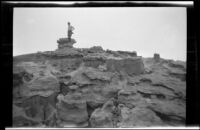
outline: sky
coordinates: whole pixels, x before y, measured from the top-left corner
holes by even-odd
[[[53,51],[57,49],[57,39],[67,37],[67,22],[69,21],[75,28],[74,33],[72,36],[77,42],[73,47],[82,48],[88,48],[94,46],[100,46],[104,49],[128,51],[136,51],[138,56],[147,57],[153,57],[154,53],[159,53],[161,58],[169,59],[186,61],[186,41],[187,37],[186,30],[187,25],[186,20],[186,7],[116,7],[84,8],[74,8],[14,8],[13,35],[13,56],[24,54],[33,53],[40,51]]]

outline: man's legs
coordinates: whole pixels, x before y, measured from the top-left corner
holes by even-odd
[[[68,38],[70,42],[71,40],[72,32],[70,31],[68,31]]]

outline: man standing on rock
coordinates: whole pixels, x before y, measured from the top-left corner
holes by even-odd
[[[73,33],[73,31],[75,28],[69,24],[71,23],[69,21],[68,24],[68,37],[69,41],[71,41],[71,37]]]

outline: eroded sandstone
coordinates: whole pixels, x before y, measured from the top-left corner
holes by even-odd
[[[30,54],[14,57],[13,72],[13,126],[22,127],[93,127],[97,128],[137,127],[162,126],[176,126],[185,125],[186,115],[186,108],[185,104],[186,94],[186,67],[184,62],[163,59],[156,55],[152,58],[145,58],[138,56],[135,51],[130,52],[122,51],[103,50],[103,48],[98,46],[87,48],[74,48],[73,45],[76,42],[73,38],[71,42],[66,38],[62,38],[58,40],[58,48],[54,51],[39,52],[34,54]]]

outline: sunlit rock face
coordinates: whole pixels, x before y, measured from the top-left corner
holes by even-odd
[[[58,40],[58,48],[54,51],[49,51],[17,56],[13,57],[13,127],[77,127],[112,128],[121,128],[159,126],[184,126],[186,118],[186,67],[185,62],[162,59],[159,54],[151,58],[144,58],[140,56],[134,51],[130,52],[122,51],[103,50],[101,46],[96,46],[89,48],[74,48],[73,46],[76,42],[74,39],[62,38]]]

